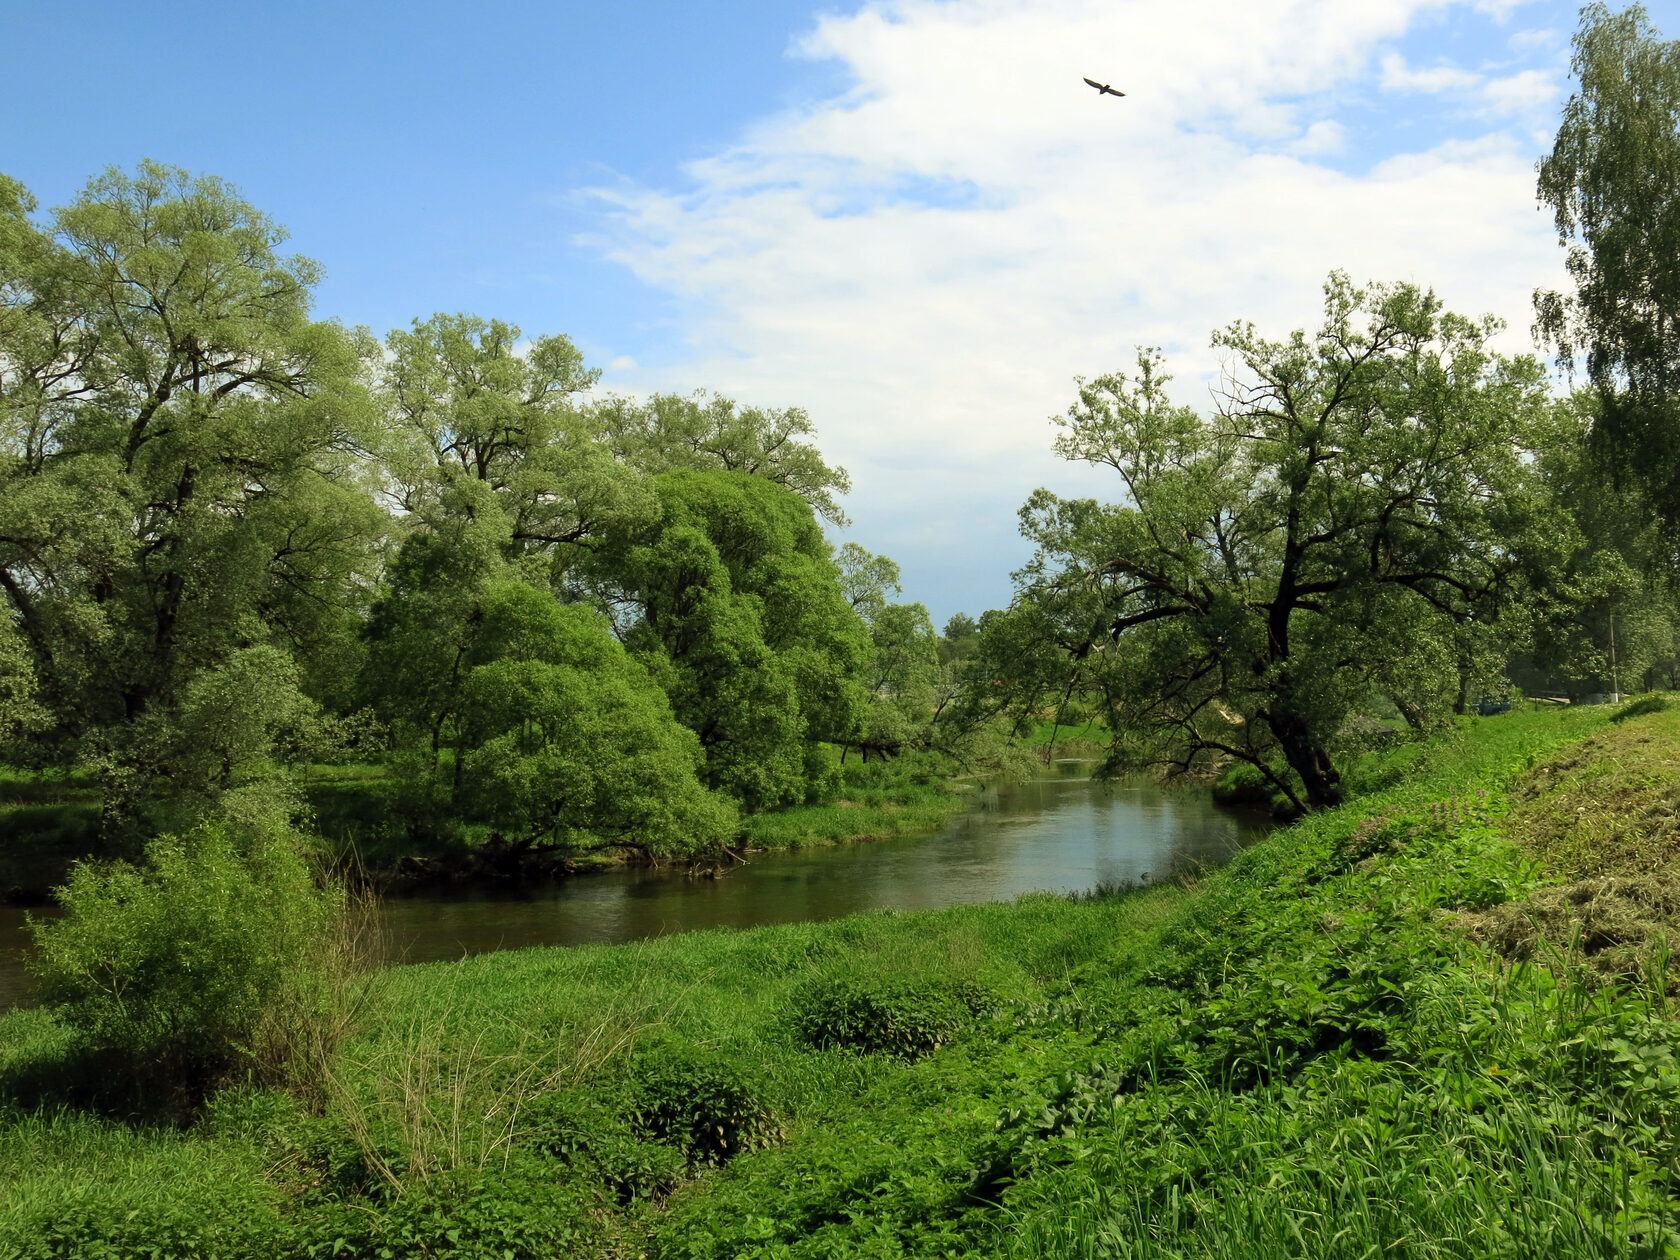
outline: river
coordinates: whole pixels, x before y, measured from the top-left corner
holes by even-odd
[[[1149,782],[1093,783],[1088,763],[1065,759],[1044,776],[979,792],[972,806],[936,832],[860,845],[825,846],[788,854],[758,854],[716,878],[691,877],[679,869],[635,868],[589,874],[527,890],[523,895],[456,890],[385,899],[380,914],[393,961],[417,963],[524,946],[622,942],[692,930],[829,919],[871,909],[916,910],[1013,898],[1031,891],[1071,892],[1158,879],[1222,863],[1269,826],[1261,819],[1215,807],[1205,789],[1163,789]],[[27,943],[23,910],[0,906],[0,1010],[32,1002],[22,956]]]

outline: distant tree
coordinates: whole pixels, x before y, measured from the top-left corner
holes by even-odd
[[[836,553],[835,562],[840,574],[841,589],[851,607],[867,621],[872,620],[890,601],[890,597],[902,592],[900,568],[895,562],[886,556],[874,555],[858,544],[847,541]]]
[[[1016,685],[1028,704],[1046,704],[1061,684],[1097,697],[1114,738],[1115,764],[1162,758],[1185,766],[1212,755],[1248,759],[1305,807],[1335,804],[1342,795],[1332,748],[1348,717],[1419,642],[1458,643],[1460,628],[1492,623],[1508,602],[1525,553],[1554,547],[1569,523],[1549,506],[1524,453],[1547,402],[1539,363],[1496,356],[1485,345],[1495,326],[1444,313],[1433,295],[1409,285],[1358,289],[1336,274],[1325,287],[1325,320],[1319,332],[1271,342],[1239,323],[1214,338],[1236,360],[1219,414],[1208,420],[1167,400],[1158,356],[1142,354],[1136,379],[1117,374],[1082,383],[1056,445],[1060,455],[1114,470],[1125,498],[1119,505],[1036,492],[1022,510],[1023,529],[1039,550],[1019,579],[1018,611],[989,631],[993,639],[1012,627],[1061,654],[1059,673],[1041,648],[1023,658],[1041,663]],[[1458,666],[1456,645],[1441,658]]]
[[[1680,444],[1680,43],[1661,41],[1640,4],[1615,13],[1600,2],[1583,7],[1571,62],[1580,86],[1566,104],[1552,151],[1539,163],[1539,197],[1554,210],[1559,239],[1568,246],[1567,265],[1574,293],[1536,292],[1537,335],[1556,347],[1567,365],[1583,359],[1586,374],[1600,401],[1591,431],[1596,452],[1621,478],[1641,487],[1669,522],[1668,561],[1680,564],[1680,559]]]
[[[941,663],[946,664],[967,659],[973,653],[978,641],[979,626],[973,617],[965,613],[956,613],[948,619],[941,636],[939,654]]]

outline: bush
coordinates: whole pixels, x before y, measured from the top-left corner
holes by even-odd
[[[1265,807],[1282,816],[1292,808],[1287,796],[1279,790],[1260,768],[1248,762],[1233,762],[1223,770],[1213,786],[1212,797],[1216,804],[1234,807]]]
[[[913,1060],[935,1051],[972,1022],[974,1016],[990,1005],[988,995],[975,984],[943,982],[898,983],[830,979],[806,986],[794,996],[792,1023],[796,1038],[813,1049],[843,1049],[861,1053],[888,1053]]]
[[[781,1136],[770,1114],[740,1072],[726,1061],[690,1051],[666,1051],[643,1057],[635,1063],[630,1113],[635,1127],[646,1136],[682,1151],[691,1163],[721,1165],[739,1153],[765,1146]]]
[[[269,1044],[282,1033],[268,1021],[276,1007],[310,1005],[341,901],[316,887],[307,863],[286,836],[259,838],[243,852],[224,826],[207,824],[183,837],[163,837],[149,844],[144,867],[118,862],[78,865],[58,895],[65,912],[61,919],[31,922],[39,952],[31,963],[43,997],[90,1047],[117,1059],[135,1085],[160,1084],[195,1101],[210,1084],[241,1064],[265,1076],[283,1072],[288,1053]]]
[[[588,1172],[622,1203],[661,1197],[675,1187],[689,1171],[686,1154],[660,1140],[651,1140],[633,1131],[630,1121],[600,1099],[583,1092],[563,1092],[538,1097],[527,1109],[525,1146],[541,1155],[562,1161],[572,1168]]]

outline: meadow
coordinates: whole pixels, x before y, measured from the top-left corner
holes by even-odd
[[[1658,701],[1617,722],[1608,709],[1503,714],[1366,757],[1350,770],[1350,803],[1283,829],[1196,883],[731,932],[697,933],[620,946],[517,951],[379,972],[363,981],[361,1030],[320,1078],[289,1092],[233,1082],[185,1118],[114,1108],[50,1009],[0,1018],[0,1257],[460,1257],[1175,1256],[1662,1257],[1680,1254],[1675,1023],[1667,955],[1680,766],[1680,712]]]

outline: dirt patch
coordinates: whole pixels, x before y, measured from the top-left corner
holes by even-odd
[[[1653,959],[1668,952],[1669,943],[1680,939],[1680,876],[1667,874],[1586,879],[1565,886],[1540,889],[1521,901],[1454,916],[1468,935],[1509,959],[1549,962],[1570,954],[1602,979],[1633,979],[1647,972]]]

